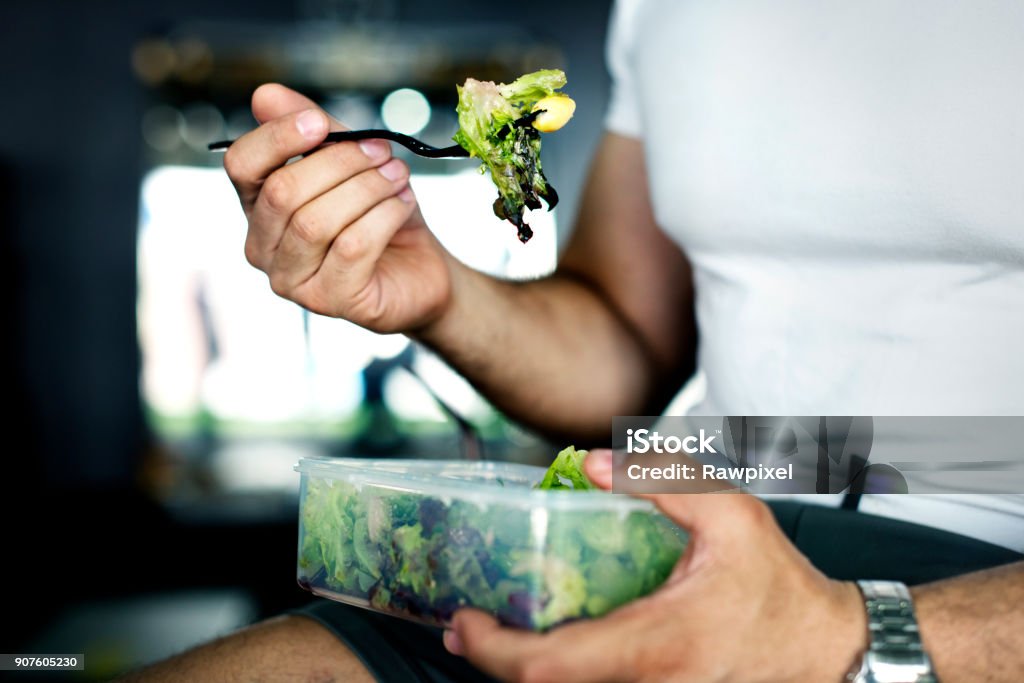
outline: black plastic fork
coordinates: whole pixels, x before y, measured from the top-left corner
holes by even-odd
[[[332,142],[355,141],[367,139],[385,139],[400,144],[419,156],[430,158],[449,158],[470,157],[469,152],[459,145],[440,148],[429,145],[417,139],[407,135],[384,129],[367,129],[363,130],[339,131],[328,133],[323,142]],[[211,143],[207,146],[210,151],[224,151],[235,141],[225,140]]]
[[[397,143],[405,147],[417,155],[428,158],[462,158],[469,157],[470,153],[458,144],[442,148],[434,147],[408,135],[384,129],[365,129],[363,130],[341,131],[328,133],[323,142],[357,141],[367,139],[386,139]],[[523,116],[506,126],[506,130],[531,125],[538,115],[547,111],[542,109]],[[210,151],[225,151],[235,140],[224,140],[211,143],[207,146]]]

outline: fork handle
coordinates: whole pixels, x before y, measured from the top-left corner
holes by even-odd
[[[353,141],[365,139],[387,139],[404,146],[419,156],[431,158],[458,157],[468,157],[470,153],[459,145],[454,145],[443,148],[439,148],[428,145],[417,139],[407,135],[384,129],[366,129],[362,130],[332,132],[327,135],[326,141],[336,142],[345,141]]]
[[[355,141],[366,139],[387,139],[402,145],[409,149],[417,155],[430,158],[461,157],[468,157],[469,153],[459,145],[455,145],[444,148],[439,148],[428,145],[417,139],[407,135],[384,129],[365,129],[363,130],[337,131],[328,133],[323,142],[332,142]],[[226,150],[234,141],[229,139],[208,144],[209,151],[219,151]]]

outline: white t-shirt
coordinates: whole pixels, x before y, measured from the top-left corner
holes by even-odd
[[[700,336],[699,367],[706,380],[706,395],[693,414],[720,415],[1024,415],[1024,25],[1024,4],[1016,0],[859,0],[723,0],[625,0],[614,11],[608,54],[614,89],[605,125],[610,131],[644,140],[654,211],[661,228],[684,248],[693,265]],[[1024,495],[865,496],[860,509],[940,527],[1024,552]]]

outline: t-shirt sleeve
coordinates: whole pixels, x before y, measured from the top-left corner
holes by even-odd
[[[612,10],[606,48],[606,58],[611,80],[610,99],[604,122],[606,130],[625,136],[638,138],[642,136],[642,130],[638,92],[632,55],[636,22],[635,18],[642,0],[616,0]]]

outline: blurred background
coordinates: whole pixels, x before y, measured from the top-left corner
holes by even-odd
[[[442,362],[399,336],[376,336],[344,322],[314,316],[276,297],[242,255],[245,221],[210,141],[239,135],[254,126],[247,102],[257,84],[277,80],[307,93],[352,127],[387,127],[445,146],[455,131],[455,86],[469,77],[506,81],[538,68],[564,68],[579,109],[572,123],[544,143],[544,166],[563,199],[556,212],[532,216],[536,237],[523,247],[513,227],[490,214],[495,189],[473,161],[410,159],[414,185],[433,230],[457,256],[482,270],[511,277],[533,277],[551,270],[574,216],[583,177],[601,127],[608,86],[602,51],[610,2],[604,0],[500,3],[394,0],[175,0],[80,2],[52,0],[40,3],[6,2],[0,8],[3,107],[0,111],[0,193],[7,323],[3,344],[7,452],[2,490],[5,547],[2,652],[86,654],[87,668],[72,680],[101,680],[308,600],[294,582],[298,478],[292,464],[307,455],[550,460],[555,448],[507,421]]]

